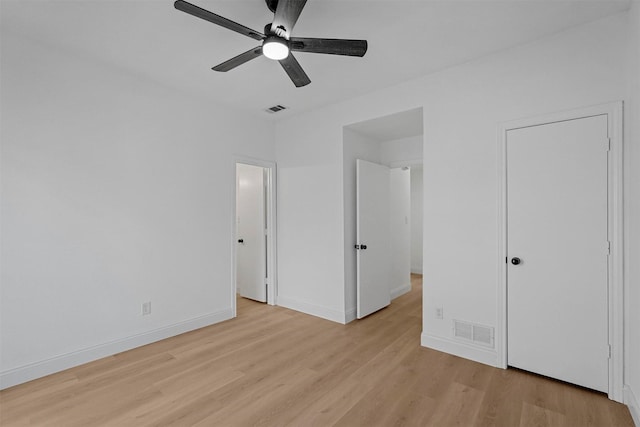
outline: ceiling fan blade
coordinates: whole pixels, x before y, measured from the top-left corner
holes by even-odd
[[[282,66],[295,85],[297,87],[301,87],[306,85],[310,83],[311,81],[298,62],[295,58],[292,53],[288,53],[290,54],[285,59],[278,61]]]
[[[212,68],[212,70],[221,72],[225,72],[235,68],[251,60],[256,58],[262,54],[262,47],[258,46],[235,57]]]
[[[208,21],[257,40],[263,40],[265,36],[261,33],[218,15],[182,0],[175,0],[174,7],[179,10],[197,17]]]
[[[282,37],[289,39],[294,26],[297,21],[299,16],[303,9],[307,0],[278,0],[277,8],[275,13],[274,20],[271,27],[276,34]]]
[[[293,37],[290,41],[290,49],[294,51],[339,55],[354,56],[363,57],[367,51],[368,45],[366,40],[333,39],[307,38]]]

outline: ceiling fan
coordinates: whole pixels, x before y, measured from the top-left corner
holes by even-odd
[[[226,72],[262,55],[279,62],[297,88],[310,84],[311,81],[294,56],[291,51],[363,57],[367,50],[367,40],[361,40],[312,38],[291,37],[291,33],[307,0],[265,0],[267,6],[274,14],[274,21],[264,27],[264,34],[182,0],[177,0],[174,4],[176,9],[221,26],[262,42],[262,44],[212,68],[214,71]]]

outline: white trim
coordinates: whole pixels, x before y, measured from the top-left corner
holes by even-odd
[[[423,332],[421,335],[421,346],[451,354],[491,366],[497,366],[497,355],[495,350],[493,350],[464,343],[441,337],[428,334]]]
[[[422,275],[423,273],[423,269],[421,268],[411,268],[411,271],[409,271],[413,274],[417,274]]]
[[[635,425],[640,427],[640,404],[633,391],[629,386],[624,386],[624,402],[628,407]]]
[[[395,288],[390,291],[390,296],[391,300],[392,300],[398,297],[411,291],[411,283],[408,283]]]
[[[307,314],[311,315],[335,322],[343,324],[347,323],[347,313],[321,306],[311,303],[280,295],[278,298],[278,305],[287,308]]]
[[[236,284],[237,258],[236,225],[236,199],[237,195],[236,176],[236,166],[238,163],[255,166],[262,167],[267,171],[267,194],[264,194],[268,201],[267,223],[268,246],[268,263],[267,268],[268,272],[267,283],[267,304],[272,305],[277,305],[277,256],[276,201],[277,167],[275,162],[268,161],[242,156],[235,155],[233,158],[233,189],[232,193],[231,240],[232,277],[231,280],[231,304],[233,313],[233,317],[237,317],[236,296],[237,291]]]
[[[609,266],[609,338],[612,351],[612,356],[609,362],[609,398],[622,403],[623,395],[623,345],[624,341],[623,252],[624,237],[623,230],[623,129],[622,125],[623,103],[619,101],[610,103],[507,122],[500,125],[498,129],[498,251],[497,255],[499,280],[497,299],[498,315],[495,336],[497,356],[497,367],[507,368],[507,314],[506,237],[506,134],[508,130],[606,114],[608,118],[609,136],[611,140],[611,149],[609,153],[609,236],[611,243],[611,254]]]
[[[90,362],[135,348],[218,323],[232,318],[232,311],[228,308],[223,310],[163,327],[147,332],[83,349],[19,367],[0,373],[0,389],[4,389]]]

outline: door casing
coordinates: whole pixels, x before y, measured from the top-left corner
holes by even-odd
[[[500,125],[498,131],[498,167],[499,179],[498,198],[499,202],[498,213],[498,276],[500,281],[497,294],[498,317],[495,332],[495,341],[497,357],[497,366],[506,369],[508,361],[507,351],[507,211],[506,188],[507,184],[506,157],[507,132],[514,129],[606,114],[608,119],[608,130],[610,141],[610,148],[608,156],[609,176],[608,224],[611,253],[609,260],[608,319],[609,343],[611,347],[611,356],[609,360],[609,381],[608,398],[623,403],[624,325],[623,230],[623,132],[622,121],[624,104],[620,101],[611,103],[559,112],[541,116],[507,122]]]
[[[236,217],[237,219],[236,204],[237,193],[236,184],[236,164],[239,163],[266,168],[266,186],[267,234],[267,304],[272,305],[277,305],[277,276],[276,265],[277,261],[276,256],[277,240],[276,223],[276,163],[247,157],[238,156],[234,156],[232,168],[233,178],[231,228],[230,242],[232,265],[231,290],[231,296],[232,316],[237,317],[236,297],[237,263],[236,245],[237,228]]]

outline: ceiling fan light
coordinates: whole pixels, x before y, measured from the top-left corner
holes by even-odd
[[[286,58],[289,54],[289,48],[285,41],[280,38],[272,36],[268,36],[265,40],[262,46],[262,51],[265,56],[270,59],[277,60],[281,60]]]

